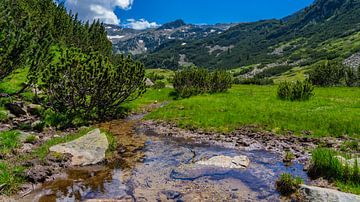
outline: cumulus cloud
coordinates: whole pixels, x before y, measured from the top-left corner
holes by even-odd
[[[119,24],[120,20],[114,12],[115,8],[126,9],[130,9],[132,5],[134,0],[66,0],[65,5],[68,10],[72,10],[74,13],[78,13],[80,20],[89,20],[91,21],[99,19],[101,21],[105,23],[112,24]]]
[[[133,19],[128,19],[126,24],[125,22],[123,25],[125,27],[130,28],[138,30],[142,30],[152,28],[156,28],[160,26],[160,25],[155,22],[150,22],[144,19],[137,20]]]

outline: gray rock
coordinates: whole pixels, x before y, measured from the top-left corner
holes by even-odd
[[[84,136],[73,141],[67,143],[56,145],[50,148],[50,151],[59,153],[68,154],[72,154],[71,163],[72,166],[81,166],[92,165],[97,164],[105,160],[105,153],[109,146],[107,138],[105,134],[101,133],[99,129],[95,129]]]
[[[6,109],[10,111],[13,114],[18,117],[25,115],[27,115],[27,113],[23,108],[23,104],[21,103],[9,103],[5,104]]]
[[[305,200],[305,201],[318,202],[360,202],[360,196],[346,193],[335,190],[317,187],[304,185],[301,185],[300,192],[303,196]]]
[[[249,166],[250,162],[249,158],[245,156],[237,156],[233,157],[225,156],[216,156],[206,160],[196,162],[196,164],[208,166],[212,166],[224,168],[237,169],[241,169],[245,168]]]
[[[149,87],[154,86],[154,83],[148,78],[146,78],[145,84],[147,84],[145,85]]]
[[[28,104],[26,108],[28,113],[30,113],[32,115],[39,115],[41,108],[41,106],[40,105],[32,104]]]
[[[356,161],[357,163],[360,168],[360,158],[346,159],[344,157],[340,156],[336,156],[337,159],[344,165],[348,164],[350,166],[348,167],[353,167],[355,164]]]

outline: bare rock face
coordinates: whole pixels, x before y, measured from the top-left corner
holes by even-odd
[[[196,164],[208,166],[212,166],[224,168],[235,169],[241,169],[246,168],[249,166],[250,162],[249,158],[245,156],[237,156],[233,157],[225,156],[216,156],[206,160],[204,160],[196,162]]]
[[[360,196],[352,194],[345,193],[335,190],[317,187],[304,185],[301,185],[300,192],[303,196],[305,200],[305,201],[318,202],[360,202]]]
[[[94,165],[104,161],[105,157],[105,153],[109,146],[107,138],[105,134],[101,133],[99,129],[95,129],[84,136],[73,141],[67,143],[56,145],[50,148],[50,151],[53,152],[65,154],[69,154],[72,156],[71,161],[71,166],[81,166]]]

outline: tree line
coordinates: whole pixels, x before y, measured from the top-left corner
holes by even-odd
[[[1,0],[0,5],[0,83],[15,70],[21,68],[29,68],[27,83],[22,91],[31,86],[41,89],[44,94],[41,98],[41,104],[57,113],[66,115],[70,120],[81,114],[81,118],[102,119],[107,116],[114,115],[108,112],[116,112],[120,107],[121,103],[143,92],[144,80],[144,66],[128,57],[113,54],[111,42],[108,40],[106,31],[101,21],[85,22],[78,20],[78,15],[66,10],[63,3],[58,4],[50,0]]]

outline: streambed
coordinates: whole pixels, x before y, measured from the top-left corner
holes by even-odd
[[[103,124],[99,126],[111,131],[116,137],[120,145],[119,152],[121,158],[105,166],[96,166],[68,169],[63,176],[54,181],[46,183],[19,201],[81,201],[85,200],[96,201],[108,200],[135,201],[280,201],[280,195],[276,192],[274,184],[277,178],[284,172],[299,176],[308,181],[307,176],[301,164],[295,163],[290,166],[284,164],[280,155],[262,150],[250,151],[231,149],[211,144],[197,143],[188,139],[160,136],[155,131],[142,128],[136,120],[128,119]],[[218,155],[232,156],[245,155],[250,159],[250,166],[245,169],[221,169],[210,167],[199,170],[181,169],[185,166],[200,160]]]

